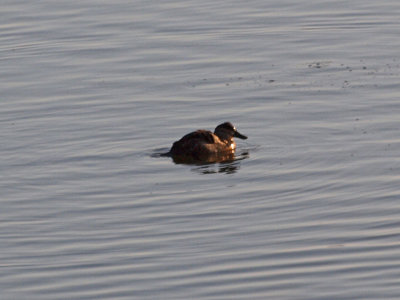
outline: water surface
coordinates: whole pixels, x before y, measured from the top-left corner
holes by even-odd
[[[400,150],[399,126],[400,42],[398,36],[400,4],[396,1],[246,1],[172,1],[159,3],[146,1],[114,1],[110,3],[91,0],[80,3],[43,1],[38,2],[4,1],[0,14],[0,123],[0,170],[0,287],[2,299],[369,299],[400,299]],[[211,129],[225,121],[230,121],[250,139],[238,142],[238,159],[232,162],[200,165],[174,164],[170,158],[155,157],[183,135],[199,128]]]

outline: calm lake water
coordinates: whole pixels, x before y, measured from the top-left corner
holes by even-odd
[[[0,299],[216,299],[400,299],[400,1],[312,1],[301,0],[241,1],[28,1],[2,0],[0,15],[0,170]],[[213,129],[223,121],[231,121],[249,140],[238,140],[237,161],[200,165],[175,164],[169,157],[157,157],[183,135],[198,128]]]

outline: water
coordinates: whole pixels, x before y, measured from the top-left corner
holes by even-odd
[[[0,16],[0,137],[0,205],[0,299],[400,299],[400,179],[399,96],[400,70],[399,1],[233,1],[105,2],[89,0],[77,3],[61,1],[3,1]],[[222,121],[230,121],[250,139],[238,142],[238,159],[232,162],[200,165],[174,164],[171,159],[157,156],[183,135],[198,128],[212,129]]]

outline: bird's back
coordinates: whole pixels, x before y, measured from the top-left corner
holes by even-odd
[[[198,130],[188,134],[184,136],[178,141],[174,142],[174,143],[170,151],[171,155],[186,155],[199,156],[213,152],[212,145],[216,145],[219,141],[218,137],[215,136],[212,132],[205,130]]]

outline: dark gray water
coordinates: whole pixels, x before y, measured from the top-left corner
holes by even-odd
[[[0,175],[0,299],[363,299],[400,299],[400,41],[400,2],[396,1],[165,1],[80,1],[2,1],[0,13]],[[227,119],[250,139],[238,142],[238,161],[204,165],[176,165],[168,158],[157,156],[183,135],[198,128],[212,129]]]

